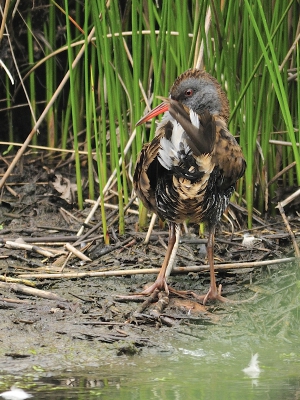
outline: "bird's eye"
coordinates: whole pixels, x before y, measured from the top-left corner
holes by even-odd
[[[185,96],[187,97],[191,97],[193,94],[193,90],[191,89],[187,89],[185,92]]]

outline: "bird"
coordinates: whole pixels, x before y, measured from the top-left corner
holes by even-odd
[[[221,284],[217,287],[214,268],[214,240],[216,227],[228,205],[230,198],[234,191],[236,182],[244,175],[246,163],[241,147],[228,129],[229,109],[229,101],[219,82],[205,70],[192,68],[182,73],[171,86],[168,98],[162,98],[162,103],[140,119],[136,125],[140,125],[163,113],[163,117],[157,126],[153,140],[143,146],[137,160],[133,180],[134,190],[146,208],[156,214],[169,225],[168,245],[163,263],[155,282],[139,294],[150,295],[158,291],[164,291],[168,295],[172,288],[168,284],[168,279],[173,267],[179,242],[181,224],[188,220],[191,224],[205,222],[208,227],[207,256],[210,272],[210,287],[205,295],[192,294],[204,304],[209,300],[219,300],[223,302],[228,300],[221,295]]]

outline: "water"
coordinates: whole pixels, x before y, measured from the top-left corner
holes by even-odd
[[[259,349],[259,353],[261,373],[255,379],[248,376],[241,370],[247,366],[250,359],[249,351],[242,351],[233,347],[224,347],[215,343],[214,349],[199,345],[193,349],[179,348],[177,355],[156,357],[146,359],[136,356],[127,360],[128,366],[121,365],[113,369],[85,372],[80,374],[64,373],[61,377],[50,376],[39,379],[36,383],[34,390],[27,390],[37,399],[125,399],[174,399],[178,400],[195,399],[263,399],[283,400],[299,398],[300,390],[300,354],[291,352],[293,346],[288,345],[270,344]]]
[[[63,371],[59,374],[50,371],[18,377],[10,377],[0,376],[0,387],[3,392],[13,383],[32,394],[34,399],[100,399],[104,400],[119,399],[125,400],[142,399],[184,400],[261,399],[283,400],[300,398],[300,286],[297,278],[298,266],[294,265],[285,269],[281,267],[258,283],[260,293],[257,299],[251,302],[228,307],[224,310],[216,313],[219,317],[219,322],[202,325],[182,325],[175,328],[161,328],[170,333],[170,347],[163,351],[153,350],[152,354],[142,351],[140,355],[120,357],[112,363],[100,366],[96,369],[83,371]],[[258,353],[260,372],[253,376],[249,376],[242,370],[249,365],[251,355]]]

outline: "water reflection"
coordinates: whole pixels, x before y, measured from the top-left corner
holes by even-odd
[[[26,390],[39,399],[124,399],[176,399],[180,400],[195,399],[260,399],[264,400],[268,398],[276,400],[295,399],[300,398],[300,357],[292,354],[290,345],[280,348],[271,344],[262,348],[259,355],[261,362],[261,373],[255,377],[246,375],[242,368],[249,363],[249,356],[248,352],[233,348],[229,351],[216,343],[214,350],[203,347],[186,349],[180,347],[177,352],[171,356],[163,356],[144,359],[134,356],[130,361],[130,365],[126,367],[126,358],[123,364],[113,370],[103,370],[86,372],[75,375],[65,373],[59,378],[48,376],[40,379],[32,390]],[[288,352],[283,354],[282,350]],[[291,355],[290,360],[287,354]]]

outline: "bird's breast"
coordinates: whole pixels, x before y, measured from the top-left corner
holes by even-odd
[[[160,163],[164,168],[168,170],[172,170],[174,166],[180,165],[183,159],[188,156],[191,152],[190,148],[187,143],[186,138],[186,134],[184,130],[180,124],[178,124],[176,120],[169,120],[163,128],[164,132],[160,139],[160,148],[158,154],[158,158]]]
[[[156,194],[157,212],[162,218],[176,222],[182,222],[187,219],[191,219],[195,221],[201,221],[207,208],[204,204],[206,191],[209,180],[215,166],[212,160],[211,154],[201,154],[196,156],[191,149],[187,141],[187,135],[184,129],[176,120],[169,116],[159,124],[156,138],[159,139],[159,147],[157,159],[161,167],[160,174],[157,178]]]

